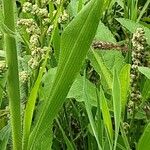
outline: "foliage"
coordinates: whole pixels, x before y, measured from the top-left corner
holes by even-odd
[[[22,0],[18,1],[8,0],[2,0],[0,3],[0,150],[52,150],[66,149],[71,150],[121,150],[130,149],[145,150],[149,150],[150,120],[150,30],[149,21],[150,10],[149,8],[150,0],[46,0]]]

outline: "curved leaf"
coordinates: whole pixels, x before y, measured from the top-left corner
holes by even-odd
[[[48,127],[52,124],[54,119],[59,111],[59,110],[63,104],[71,86],[82,65],[82,63],[86,56],[87,52],[89,49],[96,32],[97,27],[99,22],[99,20],[102,14],[101,8],[102,2],[101,0],[93,0],[87,4],[80,12],[77,16],[65,29],[62,35],[61,40],[61,50],[59,60],[58,67],[55,79],[51,89],[49,98],[46,102],[40,117],[37,123],[30,136],[29,140],[28,149],[32,150],[33,148],[34,150],[35,142],[38,137],[42,136],[47,130]]]

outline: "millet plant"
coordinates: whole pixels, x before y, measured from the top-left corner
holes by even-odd
[[[149,150],[150,130],[150,70],[149,66],[150,58],[150,32],[149,19],[150,13],[149,6],[150,0],[141,1],[139,0],[42,0],[2,0],[0,3],[0,150],[58,150],[62,149],[75,150],[128,150],[132,149],[143,150]]]

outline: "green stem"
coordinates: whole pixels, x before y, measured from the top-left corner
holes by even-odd
[[[21,110],[20,101],[19,84],[18,69],[17,50],[16,41],[14,37],[10,36],[10,34],[8,33],[4,33],[4,48],[6,52],[6,57],[8,68],[7,80],[7,84],[9,100],[9,105],[11,117],[12,138],[13,140],[13,150],[21,150],[22,148],[21,143],[22,139],[21,124]],[[4,19],[4,23],[11,31],[15,32],[15,26],[14,7],[15,1],[13,0],[3,0],[3,7]]]

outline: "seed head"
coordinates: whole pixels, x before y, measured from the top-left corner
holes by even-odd
[[[23,4],[22,11],[22,12],[26,13],[30,13],[32,10],[32,3],[28,2],[26,2]]]
[[[38,47],[39,45],[39,35],[35,34],[33,34],[32,36],[31,34],[30,40],[30,44],[34,47]]]
[[[28,75],[27,71],[23,71],[19,73],[19,77],[21,82],[24,83],[26,83],[28,80]]]

